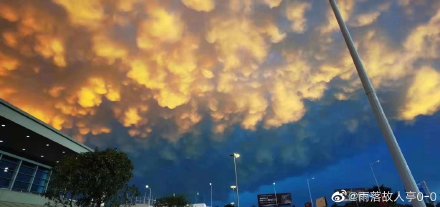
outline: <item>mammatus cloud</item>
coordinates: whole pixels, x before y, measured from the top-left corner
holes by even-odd
[[[292,31],[299,33],[303,33],[306,30],[307,26],[306,12],[310,10],[312,5],[308,2],[298,2],[296,1],[287,6],[286,13],[287,19],[291,21],[291,27]]]
[[[406,120],[410,120],[414,119],[417,115],[431,115],[438,111],[440,107],[440,100],[436,97],[440,97],[439,91],[440,83],[440,73],[432,68],[423,68],[418,71],[409,89],[405,100],[406,102],[403,110],[401,114],[401,118]]]
[[[130,136],[137,139],[126,141],[117,140],[117,145],[130,152],[132,156],[142,157],[139,151],[151,150],[160,144],[158,158],[185,168],[177,159],[198,160],[207,151],[202,145],[213,142],[209,149],[215,154],[232,149],[225,140],[232,141],[240,140],[240,135],[230,135],[238,128],[264,142],[264,147],[254,144],[249,140],[243,148],[255,166],[242,167],[248,183],[261,179],[254,172],[269,175],[269,170],[259,172],[260,167],[269,163],[302,169],[311,164],[312,155],[318,154],[311,146],[321,146],[320,159],[329,161],[331,156],[325,149],[333,149],[339,138],[345,133],[355,133],[367,119],[362,115],[344,114],[351,117],[342,117],[327,113],[328,108],[355,102],[362,88],[332,12],[327,2],[266,0],[250,1],[198,1],[194,0],[164,1],[117,0],[69,1],[57,0],[53,1],[1,1],[0,9],[0,97],[83,142],[102,136]],[[390,116],[396,120],[413,121],[419,116],[428,116],[439,112],[439,97],[440,5],[435,2],[421,19],[408,12],[415,6],[408,1],[378,2],[339,0],[341,12],[348,24],[372,81],[379,93],[397,93],[399,104],[386,97],[381,97],[389,108],[395,109]],[[399,30],[384,20],[390,12],[398,13],[403,29]],[[325,127],[345,127],[348,132],[332,130],[332,136],[321,138],[314,131],[329,129]],[[312,118],[332,116],[343,125],[337,126]],[[278,148],[270,144],[278,138],[288,144]],[[287,169],[280,169],[285,175]]]
[[[335,19],[334,14],[331,8],[327,8],[326,17],[323,25],[320,27],[318,29],[322,35],[324,35],[338,31],[339,27],[336,20]],[[356,5],[356,1],[342,1],[344,2],[339,2],[338,6],[342,17],[345,21],[350,21],[351,17]]]
[[[405,105],[400,115],[403,120],[412,120],[419,115],[431,115],[435,113],[439,110],[440,104],[438,97],[439,86],[440,82],[440,74],[438,69],[432,68],[432,65],[428,64],[428,66],[424,66],[416,72],[414,79],[408,90],[405,101]],[[438,60],[440,53],[440,10],[438,10],[436,14],[430,19],[428,23],[420,25],[413,30],[407,39],[404,45],[408,52],[408,59],[417,60],[421,60],[429,62]]]
[[[215,7],[215,1],[213,0],[182,0],[182,3],[187,7],[194,10],[204,12],[208,12],[212,11]]]
[[[351,26],[358,27],[367,26],[372,24],[377,21],[381,14],[384,12],[388,11],[391,5],[391,3],[390,2],[386,2],[382,4],[381,4],[374,9],[374,11],[370,11],[359,15],[358,14],[354,21],[354,22],[350,24]]]
[[[265,4],[266,3],[270,8],[275,8],[279,6],[280,6],[280,5],[282,2],[282,0],[263,0]]]
[[[307,111],[305,100],[319,101],[330,87],[330,82],[339,76],[347,83],[337,97],[347,99],[353,91],[359,89],[355,74],[349,70],[351,62],[343,49],[337,61],[328,59],[323,54],[331,48],[342,48],[333,42],[322,42],[321,48],[311,56],[306,52],[308,43],[286,42],[286,38],[308,30],[306,13],[314,11],[312,3],[296,1],[283,4],[285,9],[268,11],[263,20],[258,20],[252,9],[263,6],[273,9],[281,5],[282,1],[234,2],[217,5],[212,1],[189,1],[147,4],[139,1],[117,1],[113,4],[105,4],[101,1],[86,1],[74,2],[58,0],[45,7],[35,4],[4,3],[0,5],[2,21],[2,50],[0,54],[3,85],[7,92],[1,93],[3,98],[25,108],[31,100],[46,99],[50,104],[32,107],[35,114],[46,114],[40,118],[59,129],[79,127],[78,135],[86,135],[90,133],[107,133],[111,131],[107,123],[97,123],[97,129],[92,130],[94,124],[88,125],[107,101],[112,106],[113,116],[124,126],[129,127],[132,136],[148,137],[162,119],[174,121],[180,133],[185,133],[203,120],[209,118],[214,121],[213,132],[220,133],[237,123],[245,129],[254,130],[260,125],[271,128],[300,121]],[[376,87],[393,87],[395,81],[412,75],[421,76],[417,68],[407,66],[421,60],[432,60],[438,57],[439,41],[432,37],[438,36],[438,12],[429,22],[416,26],[408,36],[403,48],[390,45],[380,28],[374,28],[360,36],[357,42]],[[341,10],[345,19],[355,26],[374,25],[380,14],[389,10],[391,2],[376,5],[373,10],[358,14],[353,13],[357,6],[353,1],[340,1]],[[30,73],[34,74],[33,82],[42,86],[32,98],[21,96],[28,86],[11,83],[12,78]],[[427,109],[414,110],[409,99],[407,104],[401,108],[401,118],[406,120],[438,111],[435,104],[426,104]],[[332,38],[338,28],[331,11],[327,10],[326,23],[310,30],[321,32],[321,38]],[[200,21],[201,27],[194,31],[188,19],[193,18],[187,9],[203,12],[212,12]],[[291,26],[291,31],[279,25],[278,18],[284,18]],[[299,48],[279,48],[279,44],[301,44]],[[69,73],[82,81],[66,81]],[[411,87],[406,94],[414,93],[415,88]],[[132,95],[130,91],[138,91],[139,97]],[[46,73],[58,73],[52,77],[47,77]],[[223,11],[214,12],[215,7]]]
[[[5,76],[8,75],[9,72],[15,70],[19,65],[19,61],[5,54],[1,54],[0,52],[0,60],[1,64],[0,73],[1,76]]]
[[[40,118],[59,128],[75,128],[72,122],[87,123],[101,110],[104,102],[110,102],[113,109],[113,115],[120,123],[133,131],[132,135],[148,136],[160,119],[174,121],[181,132],[186,132],[203,120],[202,113],[207,112],[214,123],[213,131],[219,133],[238,123],[245,129],[254,130],[261,124],[269,128],[300,121],[306,112],[305,100],[320,101],[333,78],[339,77],[347,81],[339,98],[345,99],[359,87],[354,74],[346,67],[352,67],[348,56],[325,60],[324,53],[337,46],[332,42],[325,42],[310,56],[304,43],[286,42],[286,37],[307,31],[307,13],[314,9],[310,2],[294,2],[285,4],[286,9],[280,9],[281,1],[240,2],[230,1],[217,6],[213,1],[182,1],[182,4],[153,2],[147,5],[139,1],[118,1],[114,4],[106,5],[101,1],[86,1],[74,2],[58,0],[46,7],[32,4],[4,3],[0,5],[2,21],[1,73],[5,90],[1,97],[25,108],[33,101],[44,99],[52,103],[32,109],[35,114],[46,114]],[[380,88],[384,84],[418,73],[416,68],[403,66],[413,65],[420,60],[433,60],[438,57],[438,13],[425,24],[420,24],[409,33],[403,48],[390,46],[380,29],[373,29],[361,35],[357,42],[375,85]],[[377,5],[375,10],[367,13],[353,14],[356,7],[354,1],[340,1],[340,8],[345,19],[357,26],[373,25],[380,14],[389,10],[390,3]],[[319,30],[323,39],[332,39],[338,28],[331,11],[327,10],[326,23],[313,28],[311,32]],[[12,83],[13,77],[34,74],[33,81],[42,87],[33,97],[25,97],[30,86]],[[209,14],[201,21],[201,28],[195,29],[186,18],[191,18],[188,9],[212,13],[215,7],[224,11]],[[419,113],[407,106],[402,106],[402,117],[406,120],[437,110],[434,105],[426,105],[427,109],[421,109]],[[256,21],[255,16],[259,14],[251,10],[259,6],[266,6],[270,9],[264,21]],[[290,23],[292,32],[282,28],[276,20],[281,18]],[[278,44],[301,44],[298,48],[279,48]],[[80,81],[66,81],[68,74],[74,73]],[[85,135],[94,130],[81,129],[78,134]],[[141,96],[131,95],[129,91],[137,91]],[[96,131],[109,132],[108,126]],[[47,77],[47,73],[57,73],[51,77]],[[149,108],[160,108],[155,112]],[[271,58],[280,60],[274,63]],[[106,126],[105,122],[97,125]]]

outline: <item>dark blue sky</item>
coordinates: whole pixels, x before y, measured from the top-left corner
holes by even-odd
[[[381,161],[379,165],[374,165],[374,170],[379,183],[390,187],[395,191],[406,192],[384,140],[380,140],[378,144],[370,145],[364,150],[359,150],[354,156],[335,158],[336,163],[319,170],[310,172],[300,176],[289,177],[281,180],[276,180],[276,188],[277,192],[291,192],[296,206],[302,206],[305,202],[309,201],[309,195],[306,181],[307,177],[316,177],[310,182],[312,193],[314,199],[324,196],[329,200],[335,189],[372,187],[376,185],[368,163],[378,159]],[[432,192],[440,192],[439,155],[440,142],[437,137],[440,132],[440,128],[436,126],[440,118],[440,113],[432,117],[423,117],[417,123],[410,125],[399,123],[395,125],[395,133],[398,138],[398,141],[417,182],[425,180]],[[260,193],[273,193],[273,188],[271,182],[259,187],[257,191],[247,191],[242,194],[242,202],[244,206],[249,206],[257,204],[256,195]],[[233,199],[232,194],[229,199]]]

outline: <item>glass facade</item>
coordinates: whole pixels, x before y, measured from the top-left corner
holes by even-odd
[[[39,194],[44,193],[47,187],[49,180],[51,171],[48,168],[19,159],[4,154],[0,154],[0,188],[5,188],[10,189],[15,191],[28,192]]]
[[[0,175],[0,188],[10,188],[16,169],[17,169],[20,162],[20,160],[10,157],[4,155],[0,155],[1,156],[0,163],[0,170],[1,168]]]
[[[39,167],[35,174],[31,189],[30,190],[31,192],[40,194],[44,192],[49,181],[50,171],[50,170],[45,168]]]

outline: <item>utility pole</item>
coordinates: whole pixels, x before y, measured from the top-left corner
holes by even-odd
[[[380,127],[385,138],[387,144],[397,168],[400,175],[404,183],[405,188],[410,191],[415,192],[416,194],[420,193],[420,192],[410,170],[406,161],[402,153],[392,130],[389,124],[378,98],[372,85],[369,79],[360,57],[354,45],[353,41],[345,23],[340,13],[337,5],[335,0],[329,0],[332,8],[349,51],[351,55],[364,89],[374,113]],[[418,199],[414,199],[411,201],[414,207],[427,207],[423,201],[418,201]]]

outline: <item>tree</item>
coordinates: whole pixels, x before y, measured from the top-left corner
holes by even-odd
[[[48,189],[44,196],[52,201],[46,205],[78,206],[98,206],[111,200],[126,185],[132,176],[133,166],[127,155],[114,149],[110,149],[102,151],[89,152],[67,157],[54,167]]]
[[[187,205],[188,204],[188,200],[183,196],[182,195],[178,196],[170,196],[157,199],[154,205],[156,207],[182,207]]]
[[[140,196],[140,192],[138,188],[134,185],[130,186],[126,185],[117,193],[117,195],[112,197],[106,204],[106,206],[113,206],[122,207],[132,206],[136,204],[135,199],[138,196]]]

